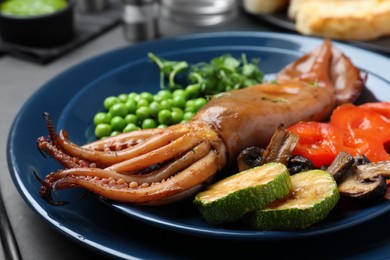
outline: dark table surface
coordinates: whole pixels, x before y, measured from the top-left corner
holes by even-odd
[[[6,157],[6,145],[9,130],[14,119],[19,110],[27,99],[46,82],[61,72],[89,58],[117,48],[138,44],[137,42],[128,42],[123,35],[123,27],[119,25],[89,42],[71,51],[48,64],[43,65],[6,55],[0,56],[0,128],[1,132],[0,139],[1,146],[0,157],[0,183],[5,203],[21,252],[23,259],[55,260],[70,259],[74,260],[81,259],[105,259],[105,256],[98,255],[90,250],[79,245],[58,232],[36,214],[24,201],[16,189],[10,176],[8,169]],[[259,19],[248,15],[241,11],[235,19],[221,25],[210,27],[199,27],[183,26],[164,20],[160,21],[160,29],[161,37],[168,37],[199,32],[222,31],[257,31],[286,32],[282,29],[266,23]],[[2,253],[0,253],[0,259],[3,259]]]

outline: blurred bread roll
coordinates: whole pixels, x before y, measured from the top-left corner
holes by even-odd
[[[289,4],[288,11],[288,17],[291,19],[295,20],[298,12],[302,3],[302,2],[311,1],[313,0],[291,0]]]
[[[295,20],[296,31],[306,35],[312,35],[335,39],[346,40],[372,40],[386,35],[390,35],[390,0],[291,0],[288,12],[289,17]]]
[[[289,0],[244,0],[243,2],[243,6],[246,11],[252,14],[273,13],[284,8],[288,7]]]

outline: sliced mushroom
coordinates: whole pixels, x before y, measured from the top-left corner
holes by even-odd
[[[332,175],[337,182],[341,179],[341,178],[355,163],[355,158],[351,155],[348,153],[342,151],[342,152],[339,153],[326,170],[328,172]]]
[[[308,171],[309,170],[314,169],[314,165],[313,165],[312,161],[305,157],[298,155],[292,155],[289,159],[287,165],[287,167],[291,175],[304,171]]]
[[[269,162],[278,162],[287,165],[288,161],[292,154],[292,152],[299,140],[299,136],[279,126],[272,137],[269,144],[264,152],[263,157],[264,163]]]
[[[366,203],[373,203],[383,198],[386,192],[387,186],[385,178],[382,176],[386,175],[390,177],[390,162],[371,163],[368,158],[362,155],[354,157],[346,152],[340,152],[336,157],[332,163],[326,170],[334,177],[337,182],[340,195],[347,198]]]
[[[365,164],[357,165],[355,159],[355,164],[339,179],[338,184],[339,192],[341,196],[346,197],[365,203],[373,203],[383,199],[386,192],[387,186],[385,178],[382,175],[384,166],[382,164],[370,163]],[[389,164],[387,164],[387,172],[390,172]]]
[[[278,162],[284,164],[288,166],[290,159],[294,158],[291,163],[295,168],[295,170],[300,169],[308,169],[307,167],[311,165],[311,161],[302,157],[292,156],[292,152],[296,145],[299,139],[297,135],[279,126],[276,130],[271,139],[269,144],[265,149],[258,147],[249,147],[245,149],[241,152],[237,158],[237,166],[239,171],[245,170],[270,162]]]
[[[263,164],[263,160],[262,158],[264,151],[265,150],[261,148],[252,146],[254,147],[249,147],[240,152],[239,156],[237,158],[237,163],[238,171],[242,171],[259,166]]]
[[[374,173],[380,175],[386,179],[389,179],[390,177],[390,161],[383,161],[379,162],[376,162],[365,164],[360,165],[359,164],[358,169],[361,173],[361,175],[364,179],[368,179]]]

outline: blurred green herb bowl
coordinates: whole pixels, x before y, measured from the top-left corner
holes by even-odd
[[[68,42],[74,37],[74,0],[66,0],[65,4],[58,0],[0,0],[0,35],[3,42],[25,46],[47,48],[59,46]],[[18,4],[9,7],[10,1],[16,1]],[[44,2],[44,5],[34,6],[39,2]],[[55,4],[51,7],[47,7],[47,4]]]

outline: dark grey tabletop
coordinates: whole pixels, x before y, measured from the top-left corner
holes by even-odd
[[[23,259],[37,259],[41,260],[52,259],[60,260],[65,259],[105,259],[70,240],[52,228],[49,224],[44,221],[25,203],[13,184],[8,169],[6,155],[7,136],[14,118],[26,100],[47,81],[63,71],[91,57],[121,47],[138,43],[126,41],[123,35],[123,27],[119,25],[87,43],[82,45],[48,64],[43,65],[6,55],[0,56],[0,128],[1,132],[0,139],[1,148],[0,155],[0,184],[5,203],[21,252]],[[241,12],[235,19],[227,23],[212,27],[196,27],[182,26],[166,21],[161,21],[160,26],[161,37],[167,37],[184,34],[211,31],[275,31],[284,32],[280,28],[266,23],[261,20]],[[0,260],[4,256],[0,254]]]

